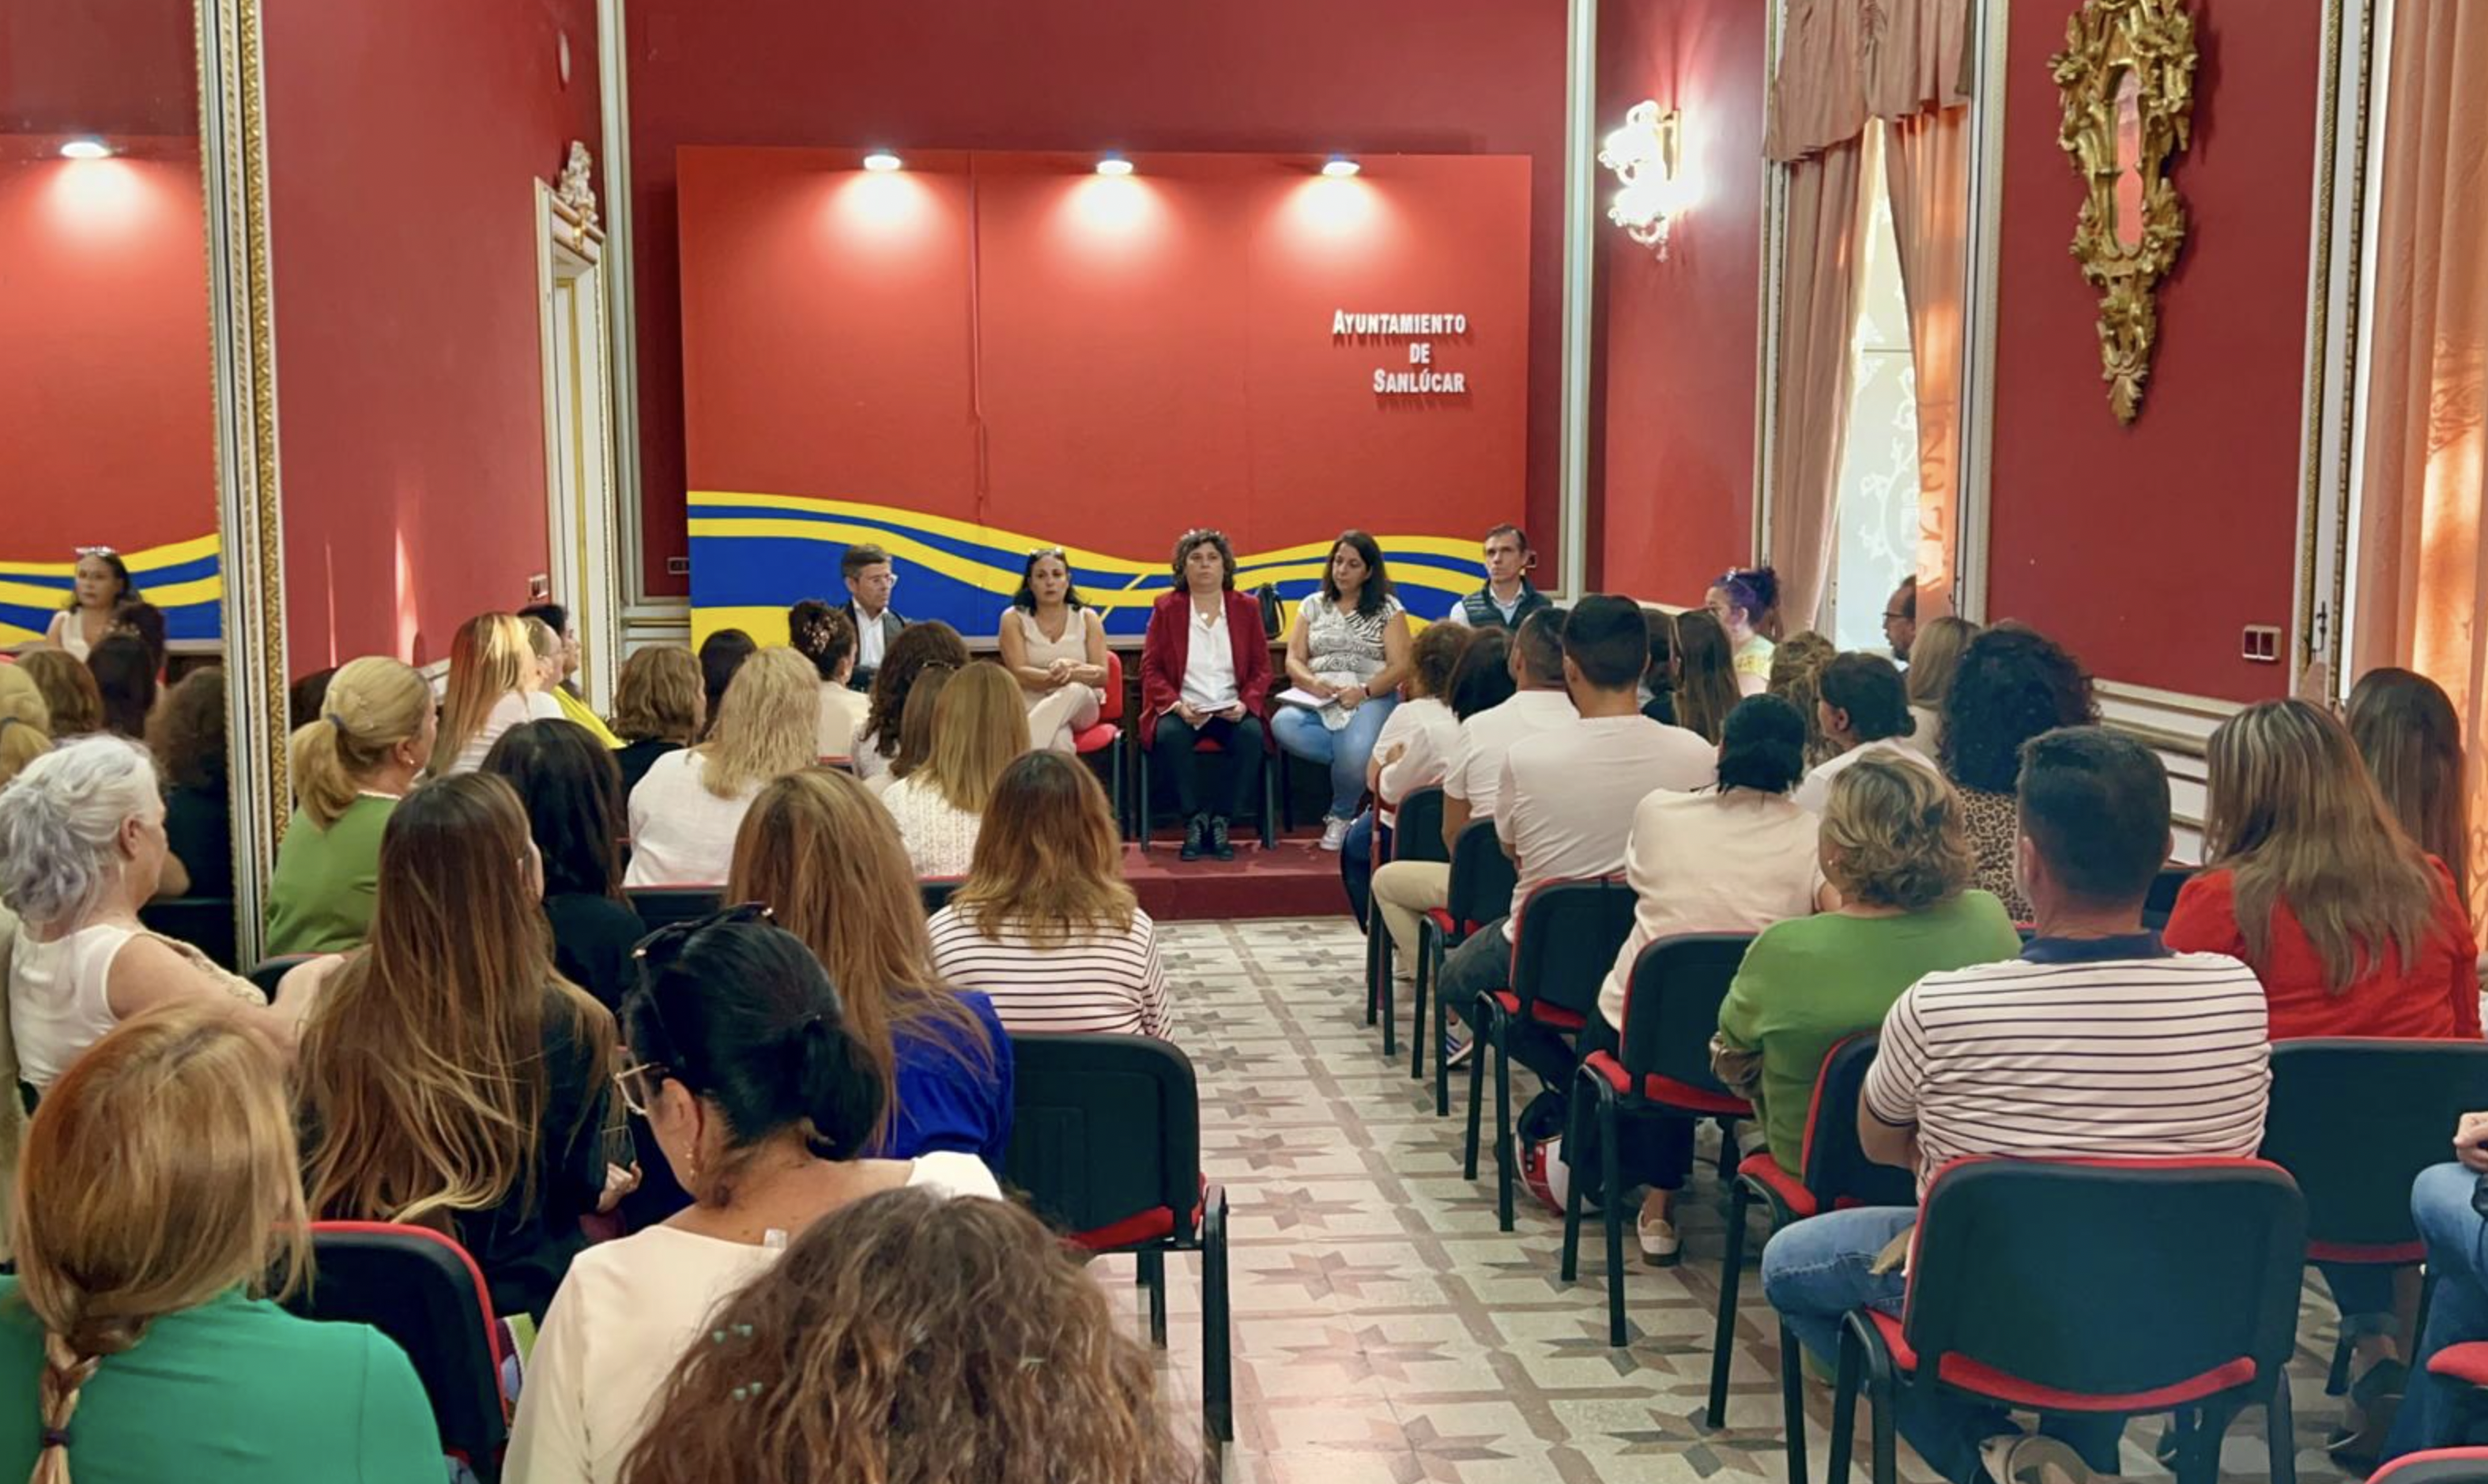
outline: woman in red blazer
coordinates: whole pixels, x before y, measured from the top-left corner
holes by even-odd
[[[1235,557],[1226,537],[1214,529],[1198,529],[1179,538],[1172,556],[1176,587],[1156,602],[1147,627],[1142,661],[1143,736],[1154,762],[1172,777],[1185,826],[1181,859],[1195,860],[1206,850],[1222,860],[1233,858],[1229,821],[1240,811],[1268,744],[1268,693],[1272,672],[1258,602],[1233,590]],[[1227,777],[1214,798],[1202,795],[1195,747],[1203,737],[1214,739],[1227,753]]]

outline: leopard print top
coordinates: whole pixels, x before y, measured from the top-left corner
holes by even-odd
[[[2015,882],[2015,850],[2018,827],[2018,805],[2014,794],[1984,791],[1956,785],[1965,809],[1969,841],[1976,858],[1975,885],[1997,896],[2015,923],[2029,923],[2035,914]]]

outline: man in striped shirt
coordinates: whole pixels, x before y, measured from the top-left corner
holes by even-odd
[[[2264,994],[2250,968],[2221,954],[2170,955],[2141,923],[2142,903],[2171,843],[2166,772],[2143,745],[2099,727],[2052,730],[2024,745],[2019,781],[2018,881],[2035,909],[2038,933],[2018,960],[1928,975],[1892,1006],[1857,1110],[1861,1146],[1877,1162],[1914,1169],[1921,1191],[1944,1162],[1964,1157],[2252,1157],[2261,1140],[2270,1079]],[[1764,1254],[1765,1290],[1799,1341],[1822,1358],[1834,1358],[1841,1315],[1861,1305],[1901,1313],[1907,1281],[1877,1259],[1916,1221],[1913,1208],[1839,1211],[1795,1223],[1774,1237]],[[1904,1435],[1935,1470],[1959,1484],[2079,1484],[2093,1468],[2112,1471],[2121,1418],[2047,1416],[2038,1437],[2024,1437],[2005,1413],[1953,1396],[1912,1396],[1897,1420]]]

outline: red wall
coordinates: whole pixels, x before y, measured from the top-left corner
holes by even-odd
[[[674,149],[685,144],[850,145],[993,150],[1514,154],[1532,156],[1526,501],[1530,523],[1552,533],[1556,515],[1565,10],[1552,0],[1262,0],[1251,5],[1169,5],[1160,0],[1100,0],[1035,6],[1021,0],[949,0],[942,5],[824,6],[806,0],[643,0],[629,7],[636,267],[647,576],[653,592],[684,592],[664,564],[685,551],[682,348],[676,246]]]
[[[2290,624],[2302,432],[2314,151],[2322,30],[2320,0],[2195,0],[2200,49],[2192,143],[2173,171],[2191,216],[2181,263],[2160,291],[2162,336],[2139,421],[2124,428],[2107,409],[2096,341],[2097,298],[2066,253],[2082,191],[2056,140],[2061,109],[2046,62],[2062,44],[2071,0],[2026,0],[2013,9],[1997,330],[1989,612],[2033,623],[2069,644],[2097,675],[2119,681],[2246,701],[2284,693],[2285,668],[2239,658],[2241,625]]]
[[[212,534],[216,524],[212,362],[200,167],[194,139],[143,142],[141,156],[76,162],[40,156],[0,135],[0,499],[8,513],[0,546],[11,560],[68,562],[75,546],[102,543],[129,551]]]
[[[87,134],[197,138],[200,126],[195,42],[198,10],[195,0],[12,0],[0,9],[0,134]]]
[[[1627,109],[1646,98],[1682,110],[1682,176],[1694,197],[1663,262],[1603,218],[1615,178],[1600,171],[1597,222],[1598,378],[1591,441],[1597,458],[1593,559],[1597,585],[1649,599],[1697,604],[1710,578],[1751,553],[1762,207],[1766,10],[1751,0],[1611,0],[1600,12],[1597,120],[1602,131],[1620,125]]]
[[[557,178],[570,140],[599,140],[593,0],[269,0],[265,28],[289,650],[297,674],[373,651],[424,662],[443,655],[455,628],[475,611],[525,602],[527,578],[548,565],[534,180]],[[566,31],[574,72],[566,88],[557,73],[557,38]]]

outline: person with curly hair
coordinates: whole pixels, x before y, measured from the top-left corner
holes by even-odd
[[[971,663],[971,656],[962,637],[947,624],[929,620],[909,626],[892,639],[869,687],[870,702],[864,723],[855,739],[851,756],[856,776],[867,783],[891,771],[892,761],[901,751],[909,696],[919,675],[928,667],[939,666],[955,672]]]
[[[852,758],[857,734],[862,731],[870,709],[869,695],[850,686],[855,671],[858,636],[853,623],[844,612],[813,598],[793,604],[788,615],[791,647],[812,662],[820,680],[818,751],[824,761],[840,761]]]
[[[1944,700],[1937,757],[1943,774],[1960,790],[1977,867],[1976,884],[1998,897],[2017,923],[2032,920],[2033,906],[2015,879],[2016,793],[2024,742],[2052,729],[2096,723],[2099,714],[2090,678],[2072,655],[2033,629],[2008,621],[1975,636],[1965,649]]]
[[[1767,687],[1770,671],[1779,594],[1777,574],[1769,565],[1749,569],[1731,569],[1712,583],[1706,593],[1705,607],[1724,630],[1731,646],[1738,684],[1743,695],[1759,694]]]
[[[1806,630],[1779,642],[1773,653],[1766,693],[1789,700],[1804,719],[1806,738],[1804,753],[1808,768],[1824,761],[1830,753],[1823,736],[1818,707],[1821,673],[1840,653],[1830,640],[1818,632]]]

